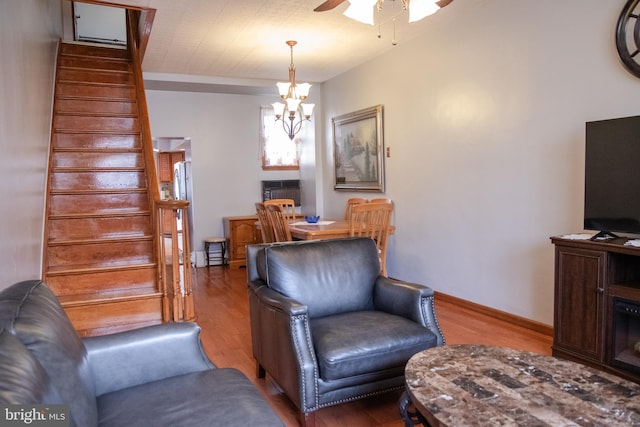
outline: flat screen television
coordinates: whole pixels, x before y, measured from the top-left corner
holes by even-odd
[[[586,122],[585,185],[584,226],[585,230],[595,230],[599,232],[593,239],[616,237],[614,232],[636,234],[640,234],[640,116],[627,117],[590,122]]]

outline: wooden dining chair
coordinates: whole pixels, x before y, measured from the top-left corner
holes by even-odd
[[[365,198],[361,198],[357,197],[359,198],[351,198],[347,200],[346,208],[345,213],[345,218],[346,220],[350,220],[351,216],[351,210],[352,206],[356,204],[366,203],[369,201]]]
[[[276,241],[273,228],[270,221],[268,212],[264,203],[259,202],[255,204],[256,212],[260,226],[260,229],[263,243],[271,243]]]
[[[282,206],[284,214],[288,219],[296,219],[297,217],[295,206],[295,203],[293,199],[271,199],[273,200],[268,200],[263,203],[267,206],[270,205],[278,205]]]
[[[351,213],[350,224],[350,236],[355,237],[368,237],[375,241],[379,253],[381,268],[381,275],[386,276],[386,257],[388,237],[392,214],[393,207],[393,203],[364,203],[353,205]]]
[[[277,204],[266,204],[266,208],[268,215],[274,234],[275,242],[283,242],[292,241],[292,237],[290,232],[288,220],[281,205]]]
[[[382,203],[393,204],[392,200],[388,198],[375,198],[370,200],[370,203]]]

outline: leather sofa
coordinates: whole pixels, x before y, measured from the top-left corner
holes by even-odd
[[[185,426],[284,426],[282,422],[253,385],[240,371],[229,368],[216,368],[205,355],[199,339],[200,327],[194,323],[170,323],[107,335],[80,339],[57,299],[42,281],[24,281],[0,291],[0,405],[69,404],[70,425],[78,427]]]
[[[321,408],[381,393],[404,388],[404,368],[409,358],[417,352],[445,343],[435,315],[433,290],[425,286],[392,279],[381,275],[380,263],[375,243],[370,238],[347,238],[318,241],[304,241],[247,246],[247,271],[253,355],[256,361],[256,373],[258,377],[270,376],[299,410],[302,424],[311,425],[315,423],[314,412]]]

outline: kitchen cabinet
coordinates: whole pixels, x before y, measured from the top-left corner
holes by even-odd
[[[173,165],[178,162],[185,160],[184,151],[179,151],[175,152],[158,152],[158,178],[161,183],[169,183],[173,181]]]

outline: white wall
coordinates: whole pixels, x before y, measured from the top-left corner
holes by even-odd
[[[261,105],[269,105],[278,96],[274,84],[274,97],[262,96],[146,90],[147,100],[153,137],[191,137],[194,198],[194,250],[203,251],[203,239],[209,236],[223,236],[223,216],[255,215],[254,203],[262,200],[260,180],[300,179],[301,175],[298,171],[263,171],[261,167],[259,136],[259,109]]]
[[[41,270],[44,205],[44,197],[49,139],[56,43],[61,34],[61,9],[60,0],[32,0],[10,1],[2,0],[0,4],[0,121],[0,190],[3,200],[0,212],[0,290],[17,281],[41,278]]]
[[[547,0],[525,1],[503,0],[457,0],[428,19],[433,23],[428,33],[413,41],[401,41],[390,53],[322,84],[323,112],[324,207],[326,216],[341,216],[346,199],[356,194],[333,191],[332,166],[331,117],[379,104],[384,104],[385,143],[391,150],[391,158],[386,159],[386,195],[395,201],[394,222],[398,230],[390,241],[389,275],[429,285],[438,291],[547,324],[553,323],[553,248],[548,237],[582,230],[584,127],[586,121],[640,114],[640,80],[626,71],[618,59],[614,42],[614,28],[624,2],[593,0]]]

